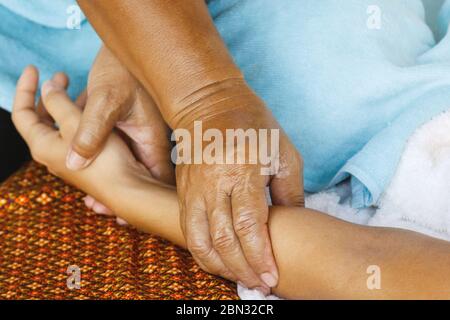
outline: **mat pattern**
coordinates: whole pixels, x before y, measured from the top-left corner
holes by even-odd
[[[97,215],[86,209],[82,199],[85,195],[47,172],[45,168],[32,162],[24,167],[0,186],[0,299],[237,299],[236,287],[229,282],[201,271],[188,252],[157,237],[139,232],[131,228],[118,226],[113,218]],[[80,289],[73,288],[73,270],[80,270]]]

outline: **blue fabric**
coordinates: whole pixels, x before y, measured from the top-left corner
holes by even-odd
[[[75,0],[56,0],[58,1],[50,0],[0,0],[0,5],[1,5],[15,13],[32,21],[45,26],[57,28],[65,28],[67,25],[68,16],[73,12],[73,6],[77,6],[79,8]],[[80,18],[80,22],[87,20],[80,10],[79,11],[81,13]]]
[[[90,68],[101,43],[99,39],[83,15],[80,16],[80,29],[71,29],[67,28],[67,22],[73,15],[72,6],[76,4],[76,0],[60,0],[56,1],[40,0],[0,0],[0,105],[7,110],[11,109],[16,82],[23,69],[30,64],[36,65],[40,71],[40,83],[51,77],[53,73],[60,71],[66,72],[70,77],[69,93],[74,99],[86,86],[88,72]]]
[[[289,1],[255,0],[250,1],[230,0],[212,0],[209,5],[216,24],[238,64],[243,70],[249,83],[266,102],[293,142],[303,155],[305,187],[306,191],[315,192],[336,184],[351,176],[353,206],[360,207],[375,204],[393,176],[407,139],[418,126],[450,107],[450,37],[445,37],[438,46],[425,20],[424,6],[420,0],[315,0]],[[374,13],[367,10],[375,5],[379,8],[381,20],[380,29],[369,28],[368,21]],[[441,28],[446,32],[450,7],[447,1],[441,16]]]
[[[250,85],[263,98],[304,158],[305,190],[314,192],[336,184],[350,176],[352,180],[353,204],[359,207],[375,204],[393,176],[407,139],[418,126],[450,107],[450,36],[446,36],[450,13],[450,0],[443,7],[439,23],[442,39],[437,45],[430,29],[425,22],[424,9],[421,0],[209,0],[208,5],[216,25]],[[67,72],[71,78],[71,94],[75,95],[85,86],[87,74],[100,43],[89,24],[83,19],[80,31],[67,29],[64,22],[67,17],[67,6],[74,4],[74,0],[54,1],[34,0],[0,0],[0,48],[2,56],[0,60],[0,105],[10,107],[16,79],[25,66],[32,63],[40,67],[44,80],[58,70]],[[371,15],[366,9],[375,5],[381,10],[381,24],[379,29],[368,28],[367,22]]]

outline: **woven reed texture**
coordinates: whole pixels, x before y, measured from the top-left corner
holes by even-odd
[[[82,199],[85,195],[49,173],[44,167],[31,162],[16,173],[0,186],[0,299],[238,299],[234,284],[201,271],[188,252],[157,237],[139,232],[130,227],[120,227],[113,218],[97,215],[85,208]],[[79,266],[80,274],[80,288],[69,289],[67,283],[69,266]]]

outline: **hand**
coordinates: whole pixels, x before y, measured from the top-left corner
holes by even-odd
[[[210,94],[207,98],[201,100],[204,107],[192,111],[193,117],[185,114],[182,121],[176,127],[188,129],[193,137],[195,135],[193,125],[194,121],[202,121],[202,133],[212,128],[221,133],[222,137],[226,137],[226,129],[255,129],[257,133],[262,129],[279,129],[279,166],[279,170],[270,175],[262,175],[263,165],[259,162],[255,164],[210,164],[203,163],[199,164],[178,163],[176,168],[177,186],[181,211],[181,224],[188,248],[201,267],[212,273],[241,282],[249,288],[259,288],[267,293],[268,287],[276,287],[278,280],[278,273],[273,255],[267,226],[268,216],[268,205],[265,193],[266,186],[270,186],[270,192],[273,205],[304,206],[302,163],[301,157],[264,104],[245,84],[226,92],[230,88],[219,91],[219,99]],[[236,141],[232,141],[235,156],[239,151]],[[248,160],[249,151],[247,148],[246,155]],[[231,142],[226,140],[222,146]]]
[[[106,47],[102,47],[94,63],[89,75],[86,102],[81,120],[74,138],[71,149],[67,158],[67,165],[69,169],[78,170],[88,166],[100,150],[115,126],[125,133],[131,140],[131,146],[138,159],[150,170],[153,175],[162,181],[174,185],[174,172],[170,157],[171,146],[168,138],[169,130],[153,100],[128,71]]]
[[[68,169],[78,170],[86,167],[100,152],[104,144],[114,127],[122,131],[130,139],[129,144],[137,159],[145,165],[153,176],[168,184],[175,184],[174,168],[170,160],[170,152],[171,146],[168,136],[169,130],[153,100],[128,71],[106,47],[102,47],[94,63],[89,75],[87,93],[79,99],[79,103],[83,104],[84,110],[81,120],[66,159]],[[112,211],[92,197],[86,196],[85,201],[86,205],[97,213],[112,215]],[[120,224],[124,223],[122,219],[117,219]]]
[[[44,115],[41,111],[35,111],[35,97],[38,86],[38,73],[35,67],[30,66],[25,69],[17,84],[17,90],[13,108],[12,117],[15,126],[26,142],[34,159],[47,167],[49,171],[62,178],[68,182],[85,191],[90,192],[102,200],[114,197],[114,185],[129,185],[128,179],[144,181],[162,185],[162,183],[153,178],[143,164],[136,160],[126,143],[115,133],[109,135],[102,151],[86,170],[74,171],[67,169],[64,163],[65,156],[76,131],[82,115],[82,110],[71,101],[63,87],[65,81],[57,81],[65,78],[60,74],[55,75],[52,81],[45,83],[42,89],[42,99],[39,104],[49,112]],[[58,129],[54,126],[54,122],[50,123],[48,119],[55,119]]]

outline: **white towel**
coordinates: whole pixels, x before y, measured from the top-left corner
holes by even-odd
[[[358,224],[377,226],[396,227],[420,232],[430,236],[450,241],[450,112],[446,112],[431,120],[418,129],[410,138],[403,153],[395,174],[389,186],[381,196],[379,208],[354,209],[350,205],[350,197],[351,191],[348,183],[344,183],[332,189],[306,196],[306,207],[324,212],[341,219]],[[249,290],[239,286],[238,293],[242,300],[278,299],[275,295],[267,297],[255,290]]]

